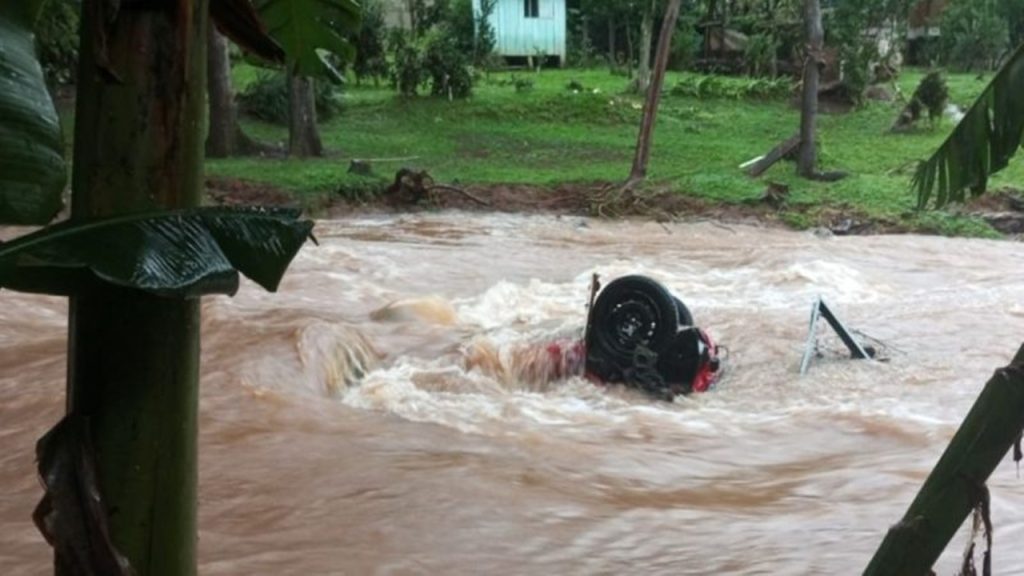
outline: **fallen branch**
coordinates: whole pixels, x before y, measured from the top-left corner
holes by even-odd
[[[427,188],[428,193],[435,190],[450,191],[458,193],[475,202],[484,206],[491,206],[491,203],[481,198],[480,198],[465,190],[454,186],[444,185],[434,185]]]
[[[799,149],[801,142],[800,134],[797,134],[779,144],[763,157],[749,165],[746,169],[746,173],[750,176],[755,178],[760,176],[780,160],[792,154]]]

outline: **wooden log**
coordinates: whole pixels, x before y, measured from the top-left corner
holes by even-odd
[[[1024,425],[1024,345],[1008,367],[997,370],[989,381],[901,521],[890,529],[865,571],[865,576],[926,576],[956,532],[986,492],[984,485],[990,475],[1020,436]]]
[[[755,178],[761,175],[777,162],[783,158],[791,154],[800,146],[801,138],[799,134],[795,135],[783,141],[762,158],[747,167],[746,171],[748,175]]]

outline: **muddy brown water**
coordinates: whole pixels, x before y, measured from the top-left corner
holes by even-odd
[[[318,223],[319,247],[304,248],[278,294],[265,294],[248,282],[237,297],[204,300],[200,457],[200,574],[843,574],[861,572],[891,523],[899,519],[994,368],[1006,364],[1024,336],[1024,255],[1018,243],[908,236],[824,238],[807,233],[702,224],[611,223],[553,216],[438,215],[367,217]],[[517,351],[527,343],[580,333],[591,272],[607,278],[639,272],[658,278],[684,299],[702,324],[730,349],[727,373],[713,392],[668,404],[578,380],[545,384],[516,377]],[[4,292],[0,299],[0,572],[8,576],[50,573],[50,551],[31,523],[30,513],[41,495],[33,465],[33,442],[61,417],[67,308],[64,300]],[[820,293],[849,325],[886,343],[891,363],[843,360],[837,340],[821,336],[822,357],[805,378],[797,376],[811,302]],[[1008,458],[991,478],[996,574],[1024,574],[1024,484]],[[967,537],[962,530],[937,567],[939,574],[954,574]],[[353,363],[368,362],[373,348],[382,358],[357,387],[345,384]],[[380,312],[389,302],[425,297],[411,308]]]

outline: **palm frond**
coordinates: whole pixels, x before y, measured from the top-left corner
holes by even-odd
[[[970,190],[972,197],[985,193],[989,177],[1006,167],[1010,159],[1021,146],[1024,135],[1024,45],[1020,45],[1004,64],[947,139],[930,158],[919,165],[912,184],[917,193],[918,209],[925,209],[934,196],[934,205],[938,208],[952,202],[966,201],[966,191]]]

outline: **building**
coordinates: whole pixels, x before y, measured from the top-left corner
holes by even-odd
[[[489,20],[495,32],[497,53],[501,56],[510,58],[521,57],[557,57],[560,64],[564,64],[566,55],[567,17],[566,0],[495,0],[495,6]],[[481,3],[488,0],[472,0],[475,13],[480,14]]]
[[[942,15],[948,4],[948,0],[920,0],[913,5],[909,15],[907,40],[914,40],[918,38],[936,37],[940,35],[939,25]]]

